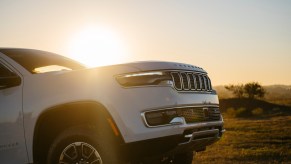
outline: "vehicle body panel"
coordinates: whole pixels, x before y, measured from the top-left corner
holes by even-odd
[[[0,120],[0,157],[1,161],[9,161],[12,163],[28,163],[24,133],[23,125],[22,99],[22,89],[23,85],[22,84],[18,86],[0,90]],[[7,64],[4,60],[0,58],[0,64],[10,69],[15,73],[17,73],[17,71]],[[21,76],[20,74],[17,75]]]

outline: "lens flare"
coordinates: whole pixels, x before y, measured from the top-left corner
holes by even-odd
[[[69,57],[78,61],[90,67],[101,66],[115,64],[120,63],[125,61],[125,59],[128,55],[124,42],[119,35],[109,28],[99,27],[91,27],[84,29],[75,35],[72,39],[69,45]]]

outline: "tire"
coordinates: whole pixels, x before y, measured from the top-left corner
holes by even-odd
[[[187,152],[182,154],[178,154],[173,157],[172,163],[175,164],[192,164],[192,163],[195,153],[191,151],[189,152]]]
[[[66,130],[59,134],[54,141],[50,148],[48,153],[47,164],[76,163],[86,163],[86,162],[94,164],[110,164],[123,163],[119,159],[118,152],[116,144],[108,134],[103,129],[99,130],[91,126],[85,125],[83,126],[73,127]]]

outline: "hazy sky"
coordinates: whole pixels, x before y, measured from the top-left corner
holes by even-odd
[[[86,57],[101,64],[104,59],[115,61],[112,63],[146,60],[159,60],[174,61],[192,64],[202,67],[208,71],[214,85],[234,83],[243,83],[251,81],[257,81],[264,85],[275,84],[291,84],[291,1],[283,0],[199,0],[137,0],[133,1],[77,0],[0,0],[0,47],[19,47],[46,50],[70,56],[75,52],[81,53],[80,49],[85,50],[82,56],[93,55],[90,51],[85,51],[86,46],[81,42],[85,33],[91,30],[92,36],[97,35],[109,38],[106,42],[112,43],[112,47],[102,44],[102,37],[101,42],[93,38],[90,46],[96,49],[95,58]],[[117,51],[106,53],[106,46]],[[101,54],[96,48],[103,49]],[[120,57],[115,53],[120,52]]]

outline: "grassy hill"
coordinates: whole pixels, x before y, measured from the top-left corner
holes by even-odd
[[[272,103],[261,100],[254,100],[246,99],[230,98],[228,99],[220,99],[220,107],[224,120],[224,126],[226,130],[220,141],[210,146],[203,152],[198,152],[195,157],[193,163],[206,164],[216,163],[220,164],[245,163],[254,164],[277,163],[291,163],[291,139],[290,135],[291,119],[291,107]]]
[[[266,117],[277,116],[290,115],[291,113],[291,107],[283,105],[280,105],[268,102],[262,100],[258,100],[254,99],[254,100],[243,98],[245,99],[231,98],[229,99],[220,99],[220,108],[221,112],[227,114],[239,117]]]
[[[270,85],[268,86],[263,86],[266,91],[266,92],[264,100],[273,103],[283,105],[291,106],[291,85]],[[219,86],[215,86],[214,88],[217,92],[220,99],[225,99],[234,98],[231,92],[226,89],[225,88],[225,87],[221,85]]]
[[[266,88],[267,94],[265,96],[265,100],[271,102],[278,104],[284,104],[290,106],[291,106],[291,86],[281,85],[273,85],[269,86],[264,86],[265,90]]]
[[[290,86],[273,86],[265,87],[268,93],[264,100],[252,100],[245,98],[243,99],[233,98],[232,93],[228,91],[222,86],[214,88],[217,90],[220,100],[220,109],[224,118],[224,126],[226,130],[220,141],[211,146],[207,147],[206,151],[197,153],[196,157],[194,159],[193,163],[205,164],[218,163],[228,164],[237,163],[264,164],[267,163],[291,163],[291,139],[290,135],[291,119],[291,93]]]

